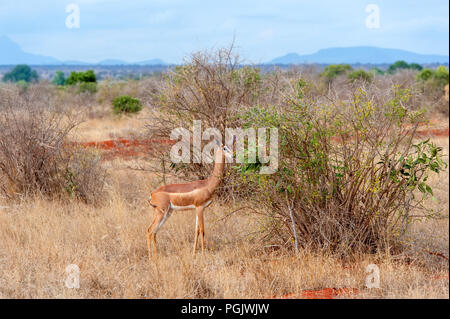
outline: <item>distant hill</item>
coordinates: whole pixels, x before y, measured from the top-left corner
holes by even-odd
[[[310,63],[327,64],[344,63],[353,64],[357,63],[366,64],[382,64],[387,63],[389,64],[399,60],[403,60],[409,63],[413,62],[422,64],[427,63],[449,63],[449,57],[440,55],[425,55],[403,50],[373,47],[367,46],[362,46],[360,47],[341,47],[324,49],[320,50],[315,53],[307,55],[299,55],[296,53],[290,53],[284,56],[276,58],[269,62],[268,64],[299,64]]]
[[[62,62],[54,58],[46,56],[27,53],[22,50],[19,45],[14,42],[7,37],[3,36],[0,36],[0,64],[7,65],[24,64],[43,64],[52,65],[57,64]]]
[[[166,63],[159,59],[153,59],[132,63],[120,60],[108,59],[95,63],[89,63],[81,61],[62,61],[52,57],[24,52],[18,44],[14,42],[6,36],[0,36],[0,65],[14,65],[19,64],[42,65],[106,65],[157,65],[166,65]]]

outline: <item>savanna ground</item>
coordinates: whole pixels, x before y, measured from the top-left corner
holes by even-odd
[[[175,212],[159,232],[157,238],[159,257],[157,261],[149,261],[146,242],[146,232],[151,222],[153,210],[146,201],[150,192],[164,182],[160,175],[146,169],[149,160],[144,156],[112,156],[101,162],[109,174],[105,188],[105,199],[94,206],[77,200],[51,199],[36,195],[13,201],[0,197],[0,298],[268,298],[277,297],[300,298],[305,297],[304,291],[331,288],[356,288],[357,293],[338,295],[343,298],[449,298],[449,198],[449,178],[448,171],[430,175],[429,185],[433,188],[435,200],[428,199],[426,205],[442,211],[439,219],[423,219],[412,224],[404,250],[397,254],[380,252],[369,254],[359,253],[347,258],[341,258],[330,253],[301,248],[298,254],[284,246],[272,245],[257,235],[261,220],[251,209],[234,210],[250,205],[244,201],[225,202],[217,199],[206,211],[205,219],[207,250],[204,255],[192,255],[195,219],[195,211]],[[140,135],[150,114],[147,109],[135,116],[117,116],[109,113],[101,106],[96,106],[91,117],[73,131],[69,139],[79,142],[101,141],[119,138],[133,139]],[[65,286],[66,266],[76,264],[80,269],[80,289],[70,289]],[[380,288],[366,289],[366,267],[370,264],[378,265],[380,272]],[[443,115],[433,114],[432,128],[448,129],[448,119]],[[448,133],[443,136],[430,136],[437,145],[443,147],[444,154],[449,154]],[[426,136],[429,128],[424,126],[422,135]],[[175,180],[167,176],[167,183]],[[448,163],[448,155],[443,160]]]

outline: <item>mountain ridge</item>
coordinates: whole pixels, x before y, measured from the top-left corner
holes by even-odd
[[[449,63],[449,57],[444,55],[420,54],[406,50],[376,47],[370,46],[355,46],[353,47],[336,47],[323,49],[311,54],[300,55],[292,52],[280,57],[275,58],[263,64],[277,64],[281,65],[298,64],[309,64],[313,63],[324,64],[340,63],[357,64],[390,64],[399,60],[403,60],[409,63],[413,62],[422,64],[431,63]],[[42,65],[81,65],[85,66],[94,65],[110,66],[117,65],[137,65],[141,66],[150,65],[168,65],[167,63],[158,58],[135,62],[130,62],[118,59],[105,59],[95,63],[72,60],[62,61],[50,56],[35,54],[24,52],[18,44],[5,36],[0,36],[0,65],[15,65],[19,64]]]
[[[369,46],[356,46],[354,47],[337,47],[322,49],[312,54],[300,55],[296,53],[289,53],[283,56],[274,59],[266,64],[294,64],[317,63],[322,64],[341,63],[358,64],[356,63],[367,64],[378,64],[393,63],[399,60],[403,60],[409,63],[449,63],[449,56],[426,54],[421,54],[405,50],[398,49],[384,48]]]
[[[0,65],[15,65],[19,64],[42,65],[87,65],[85,66],[94,65],[159,65],[167,65],[162,59],[151,59],[135,62],[129,62],[116,59],[105,59],[96,63],[91,63],[87,62],[70,60],[68,61],[64,61],[48,56],[24,52],[19,45],[6,36],[0,36]]]

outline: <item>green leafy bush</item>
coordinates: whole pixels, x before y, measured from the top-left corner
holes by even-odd
[[[347,76],[348,78],[348,79],[353,82],[358,80],[361,81],[371,82],[373,79],[373,73],[366,72],[365,70],[361,69],[350,72]]]
[[[321,76],[329,80],[331,80],[340,75],[352,70],[352,67],[348,64],[333,64],[329,65],[322,71]]]
[[[411,69],[420,71],[424,68],[419,64],[415,63],[411,63],[410,65],[409,63],[409,69]]]
[[[93,71],[89,70],[85,72],[71,72],[70,76],[65,80],[65,85],[74,86],[78,86],[78,88],[77,92],[80,93],[88,93],[93,94],[97,92],[97,80],[95,75]]]
[[[96,83],[97,81],[95,74],[93,70],[89,70],[85,72],[71,72],[70,76],[67,78],[66,83],[68,85],[75,85],[79,83]]]
[[[56,85],[63,86],[65,85],[66,80],[63,72],[61,71],[56,71],[55,76],[53,79],[52,83]]]
[[[434,71],[428,68],[425,68],[418,73],[416,77],[416,80],[424,81],[425,82],[432,78],[433,74],[434,76]]]
[[[240,117],[245,127],[278,127],[279,137],[278,171],[270,175],[259,174],[259,165],[245,164],[234,167],[240,176],[239,189],[246,192],[248,200],[252,200],[266,211],[267,224],[263,228],[268,239],[275,234],[280,237],[280,243],[293,242],[303,247],[325,249],[344,257],[356,252],[368,253],[400,248],[409,225],[413,221],[411,207],[419,208],[423,214],[414,212],[415,218],[427,218],[438,217],[439,213],[426,206],[423,200],[433,196],[433,192],[427,181],[430,173],[438,173],[447,167],[442,158],[442,149],[429,141],[416,142],[409,128],[423,119],[423,111],[410,111],[411,91],[396,86],[382,101],[375,101],[369,92],[359,89],[349,102],[338,101],[322,106],[313,101],[296,97],[302,95],[295,91],[283,106],[271,107],[258,106],[244,112]]]
[[[422,66],[416,63],[414,63],[408,64],[407,62],[400,60],[401,61],[396,61],[395,63],[390,65],[388,69],[388,73],[392,74],[393,73],[400,69],[408,69],[421,71],[423,69]]]
[[[432,86],[439,88],[443,88],[445,85],[449,84],[449,70],[444,66],[440,66],[435,70],[433,70],[428,68],[424,69],[416,76],[416,80],[428,83]]]
[[[28,65],[18,65],[14,67],[14,69],[7,73],[3,76],[3,82],[15,82],[24,81],[28,83],[33,82],[37,82],[38,80],[38,75],[36,71],[31,69]]]
[[[136,113],[142,110],[142,106],[140,101],[138,99],[128,96],[122,96],[113,100],[113,107],[114,111],[116,114],[123,113]]]
[[[19,92],[24,93],[22,92],[26,92],[29,86],[29,83],[23,80],[19,80],[21,81],[16,82],[17,87],[18,85],[19,91]]]
[[[439,66],[434,73],[434,77],[433,77],[435,82],[438,87],[443,87],[448,84],[449,84],[449,70],[444,66]]]

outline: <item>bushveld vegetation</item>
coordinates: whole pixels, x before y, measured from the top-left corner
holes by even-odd
[[[113,104],[114,108],[114,112],[117,114],[122,113],[136,113],[142,110],[142,106],[140,101],[138,99],[128,96],[121,96],[119,97],[114,99]]]
[[[31,69],[28,65],[18,65],[15,67],[9,72],[4,75],[2,79],[3,82],[24,83],[26,84],[31,82],[35,82],[38,81],[38,75],[36,71]]]
[[[418,133],[429,120],[442,119],[448,112],[448,103],[444,98],[444,87],[448,82],[448,69],[443,67],[433,70],[399,62],[387,70],[354,70],[348,65],[331,65],[321,70],[312,66],[268,71],[242,64],[231,48],[214,51],[194,53],[187,61],[160,76],[124,81],[109,79],[98,81],[94,72],[72,73],[66,80],[61,73],[54,82],[29,83],[25,91],[20,85],[5,83],[0,86],[0,271],[0,297],[150,297],[203,298],[268,297],[327,287],[357,287],[361,297],[448,297],[448,280],[429,279],[448,275],[448,260],[432,254],[437,251],[448,257],[448,139],[430,139]],[[151,221],[148,193],[162,183],[189,181],[208,177],[213,164],[170,164],[168,144],[155,142],[148,147],[148,153],[130,158],[105,158],[100,149],[88,148],[84,144],[114,138],[165,141],[176,127],[192,128],[193,120],[201,120],[203,128],[216,127],[223,135],[225,128],[277,127],[279,134],[279,165],[276,174],[259,175],[260,163],[229,164],[215,203],[206,217],[208,251],[204,258],[190,256],[193,234],[193,214],[175,214],[160,235],[161,260],[149,264],[144,234]],[[365,267],[369,262],[379,264],[382,274],[382,290],[364,290]],[[61,282],[65,267],[73,262],[81,267],[81,290],[67,290]],[[113,112],[140,112],[132,117],[117,117]],[[82,84],[94,85],[96,90],[81,90]]]

